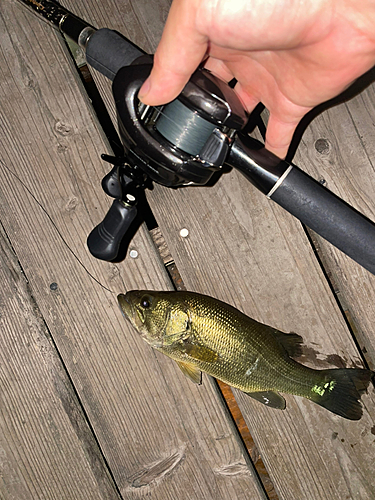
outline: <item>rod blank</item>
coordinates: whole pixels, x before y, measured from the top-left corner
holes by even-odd
[[[271,199],[277,203],[311,229],[331,243],[370,272],[375,275],[375,224],[296,166],[278,158],[270,152],[266,150],[260,142],[244,134],[238,134],[231,149],[227,163],[241,172],[246,178]]]

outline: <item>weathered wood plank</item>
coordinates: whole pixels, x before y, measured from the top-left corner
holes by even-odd
[[[299,223],[263,197],[236,172],[225,175],[213,188],[194,188],[176,191],[157,187],[148,197],[171,253],[188,288],[213,295],[235,305],[257,319],[273,325],[285,331],[295,331],[303,335],[309,346],[305,360],[310,366],[329,367],[329,360],[337,360],[348,366],[361,366],[360,356],[302,229]],[[369,395],[364,397],[365,415],[360,422],[349,422],[334,416],[310,402],[289,396],[287,412],[280,412],[262,407],[242,394],[237,393],[238,401],[281,498],[317,499],[356,498],[373,499],[375,489],[373,467],[375,455],[373,435],[374,393],[372,388]],[[115,20],[117,6],[103,10],[102,17],[106,16],[108,26],[122,22]],[[189,228],[189,236],[185,239],[178,236],[182,227]]]
[[[326,186],[375,222],[375,205],[374,201],[375,181],[374,162],[375,158],[374,135],[375,111],[375,86],[371,85],[348,102],[327,110],[313,121],[303,135],[295,160],[303,169],[315,177],[325,179]],[[316,237],[327,268],[344,309],[347,310],[353,324],[358,343],[370,367],[375,369],[375,339],[373,333],[373,327],[375,319],[375,277],[355,263],[321,238]]]
[[[287,331],[294,331],[302,335],[319,361],[318,367],[328,367],[329,355],[336,354],[346,366],[361,366],[360,358],[317,264],[304,234],[293,220],[274,207],[251,187],[243,189],[243,180],[233,171],[215,187],[207,189],[182,190],[176,193],[162,188],[154,192],[153,208],[187,288],[210,294],[233,304],[257,319]],[[262,407],[237,392],[237,397],[246,420],[280,496],[286,499],[293,494],[297,498],[337,498],[345,498],[349,493],[346,483],[362,488],[353,478],[347,477],[348,471],[336,454],[333,437],[337,433],[346,444],[340,442],[355,467],[359,466],[371,486],[364,498],[370,498],[374,490],[372,467],[375,451],[372,437],[374,395],[365,397],[367,411],[360,423],[347,422],[330,414],[312,403],[288,397],[288,410],[282,413]],[[178,237],[181,227],[189,228],[189,236],[185,239]]]
[[[0,117],[1,149],[0,154],[1,196],[0,217],[30,284],[30,289],[56,345],[122,496],[126,498],[149,496],[162,499],[184,497],[193,499],[265,498],[248,466],[221,401],[212,386],[192,387],[177,367],[165,362],[165,358],[147,348],[122,317],[116,302],[116,293],[135,288],[169,288],[170,283],[148,232],[143,227],[131,243],[138,252],[138,259],[127,259],[121,265],[100,262],[91,257],[85,245],[86,237],[108,208],[109,202],[100,188],[100,180],[106,172],[99,155],[108,149],[72,67],[62,52],[59,40],[49,26],[34,17],[13,0],[0,0]],[[34,440],[42,440],[40,433],[36,433]],[[109,289],[105,290],[93,277]]]
[[[31,499],[120,499],[95,439],[88,425],[70,382],[38,309],[31,295],[27,281],[0,225],[0,327],[1,335],[0,368],[0,497],[5,500],[12,499],[22,500]]]
[[[265,490],[269,500],[279,500],[261,457],[248,428],[234,396],[231,387],[218,379],[217,383],[238,430],[245,445],[256,470]],[[153,240],[164,262],[176,290],[181,291],[187,291],[180,274],[169,252],[169,250],[159,228],[158,227],[150,231]]]

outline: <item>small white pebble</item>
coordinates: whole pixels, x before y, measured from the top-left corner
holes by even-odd
[[[134,249],[131,249],[129,253],[130,257],[134,259],[138,257],[138,251]]]
[[[189,230],[186,228],[184,228],[180,230],[180,236],[184,238],[186,238],[189,234]]]

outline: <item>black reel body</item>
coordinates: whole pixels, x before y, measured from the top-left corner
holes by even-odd
[[[375,225],[297,167],[277,157],[265,149],[263,145],[240,130],[247,122],[247,116],[241,103],[233,89],[204,69],[198,69],[177,99],[162,107],[149,107],[140,103],[137,97],[140,88],[150,73],[152,57],[142,56],[131,65],[120,68],[114,78],[113,89],[122,141],[125,149],[125,156],[120,167],[115,167],[102,184],[106,192],[116,198],[103,222],[93,230],[88,239],[88,246],[94,256],[104,260],[114,260],[117,256],[121,241],[130,227],[137,213],[136,203],[140,189],[144,193],[145,177],[163,185],[174,188],[193,185],[205,185],[218,170],[225,164],[238,170],[253,184],[267,196],[370,271],[375,274]]]
[[[198,68],[178,98],[171,103],[160,107],[152,107],[142,104],[138,99],[138,93],[143,83],[149,75],[152,67],[152,57],[142,56],[131,65],[120,68],[113,81],[113,92],[118,118],[119,128],[124,149],[124,158],[118,159],[106,157],[106,160],[115,165],[111,172],[103,179],[102,185],[105,192],[112,197],[116,198],[105,218],[88,236],[88,246],[91,253],[96,257],[103,260],[114,260],[117,256],[121,241],[137,214],[137,194],[146,187],[145,176],[157,183],[174,188],[190,185],[205,185],[211,178],[213,174],[221,169],[228,154],[233,135],[247,123],[247,116],[241,103],[233,89],[206,70]]]
[[[205,185],[224,164],[239,171],[255,186],[268,197],[375,275],[375,224],[294,165],[278,158],[257,141],[241,130],[247,122],[247,116],[241,103],[233,89],[205,69],[197,69],[177,99],[165,106],[151,107],[143,105],[137,98],[139,90],[150,73],[153,58],[144,54],[142,50],[117,32],[103,27],[98,30],[51,0],[21,0],[63,33],[74,40],[85,52],[88,64],[113,81],[113,91],[125,154],[123,158],[103,158],[115,165],[102,182],[103,190],[115,199],[104,220],[89,235],[88,246],[91,253],[97,258],[110,261],[117,257],[122,237],[131,235],[137,213],[137,201],[144,199],[144,191],[151,181],[170,187]]]
[[[152,180],[165,186],[174,187],[189,185],[203,185],[207,183],[214,172],[221,168],[228,153],[231,137],[247,123],[247,116],[241,103],[233,89],[204,69],[198,69],[177,99],[164,107],[154,107],[146,106],[139,102],[137,95],[141,86],[151,71],[152,63],[138,64],[147,58],[142,57],[132,65],[120,69],[113,82],[113,90],[121,136],[128,163],[142,168]]]

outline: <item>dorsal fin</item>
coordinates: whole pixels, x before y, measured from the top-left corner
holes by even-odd
[[[283,346],[287,353],[291,357],[297,357],[302,354],[302,350],[303,338],[299,335],[293,332],[289,333],[285,333],[278,330],[272,328],[272,333],[279,343]]]

